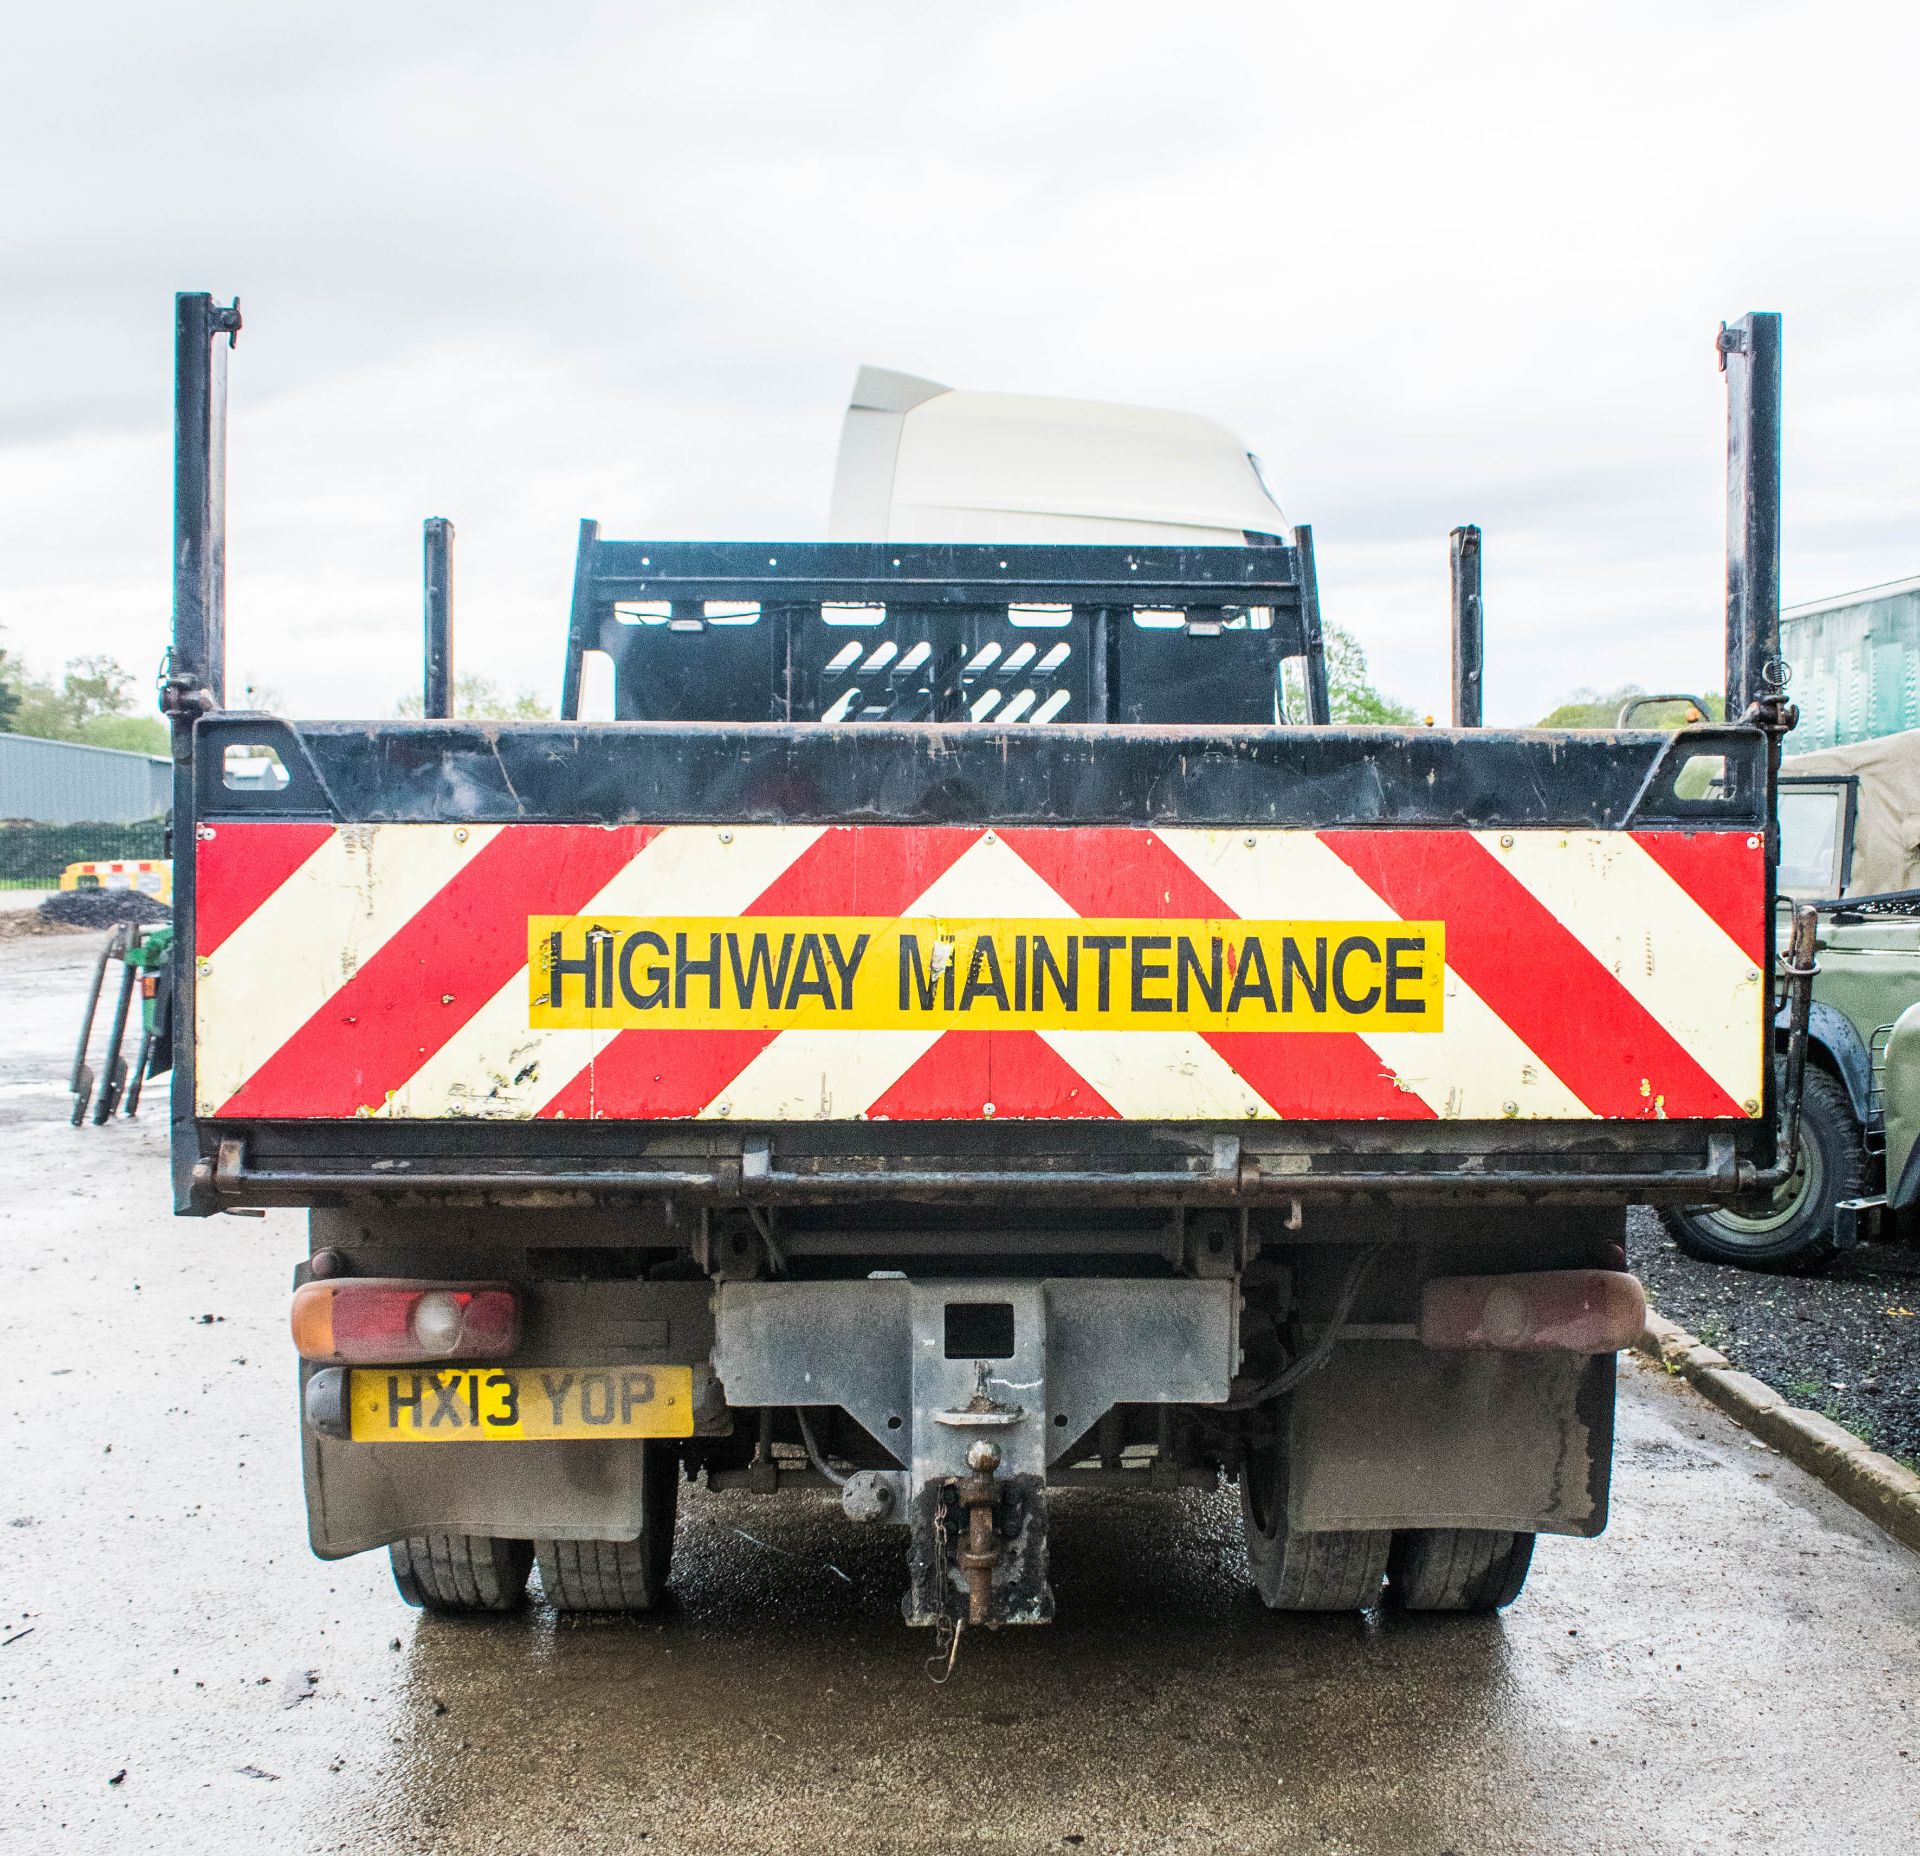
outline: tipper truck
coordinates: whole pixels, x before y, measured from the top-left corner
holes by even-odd
[[[312,1547],[327,1558],[386,1548],[405,1598],[443,1612],[511,1610],[533,1576],[560,1611],[645,1610],[669,1582],[678,1486],[823,1497],[903,1538],[905,1620],[942,1634],[1049,1619],[1049,1510],[1063,1488],[1239,1488],[1252,1585],[1278,1611],[1491,1610],[1520,1592],[1537,1534],[1595,1536],[1607,1520],[1616,1356],[1645,1313],[1621,1245],[1629,1202],[1762,1201],[1783,1176],[1795,1071],[1773,1064],[1774,780],[1787,706],[1777,649],[1778,318],[1754,314],[1720,335],[1731,401],[1727,724],[1598,734],[1480,727],[1478,531],[1454,534],[1455,712],[1451,728],[1346,727],[1331,721],[1310,531],[1234,546],[875,541],[698,543],[579,537],[560,720],[504,724],[447,717],[447,564],[431,575],[426,718],[316,724],[228,710],[223,694],[224,379],[238,308],[178,298],[176,639],[163,697],[174,734],[177,948],[174,1187],[183,1214],[307,1207],[312,1239],[291,1298]],[[588,654],[611,660],[614,720],[579,718]]]

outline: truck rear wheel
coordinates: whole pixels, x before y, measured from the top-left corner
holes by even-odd
[[[536,1540],[534,1550],[545,1596],[559,1611],[593,1613],[637,1612],[650,1610],[659,1602],[668,1582],[676,1517],[679,1464],[676,1456],[655,1444],[643,1444],[642,1524],[639,1536],[630,1540]]]
[[[1517,1599],[1528,1574],[1535,1541],[1533,1533],[1470,1529],[1421,1529],[1396,1532],[1387,1567],[1388,1594],[1400,1608],[1411,1611],[1492,1612]]]
[[[1793,1171],[1759,1212],[1741,1214],[1719,1204],[1665,1209],[1661,1216],[1681,1249],[1696,1258],[1758,1270],[1807,1273],[1820,1269],[1836,1254],[1835,1208],[1840,1200],[1861,1196],[1865,1188],[1866,1160],[1860,1132],[1844,1089],[1832,1076],[1809,1066],[1804,1075],[1800,1145]]]
[[[406,1603],[441,1614],[505,1613],[521,1604],[533,1562],[533,1549],[529,1542],[476,1535],[442,1533],[408,1537],[389,1545],[390,1562],[396,1586]]]
[[[1393,1537],[1389,1531],[1300,1532],[1288,1528],[1285,1517],[1285,1482],[1277,1450],[1250,1454],[1240,1473],[1240,1486],[1249,1576],[1263,1603],[1270,1609],[1295,1612],[1350,1612],[1366,1610],[1378,1603]]]

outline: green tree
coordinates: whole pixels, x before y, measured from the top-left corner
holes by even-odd
[[[165,753],[169,741],[165,724],[155,715],[137,713],[138,687],[135,677],[108,654],[88,654],[69,661],[58,684],[31,672],[10,654],[0,650],[0,729],[19,734],[146,753]]]
[[[518,721],[540,721],[553,719],[552,711],[532,690],[523,689],[510,696],[493,679],[477,675],[456,676],[453,707],[455,718]],[[423,715],[424,701],[421,693],[413,692],[401,698],[395,708],[396,715],[403,718],[419,718]]]
[[[0,732],[17,732],[15,722],[20,706],[21,699],[18,685],[22,675],[22,668],[4,647],[0,645]]]
[[[171,751],[168,727],[157,715],[117,714],[98,717],[86,724],[75,738],[90,745],[152,755],[163,755]]]
[[[1366,726],[1411,726],[1425,719],[1409,706],[1380,692],[1372,682],[1364,649],[1354,635],[1337,625],[1323,625],[1331,718],[1336,723]],[[1305,688],[1296,666],[1289,664],[1284,675],[1288,716],[1304,720],[1306,713]]]
[[[114,659],[104,654],[90,654],[70,660],[63,675],[62,701],[77,738],[83,738],[89,726],[103,719],[128,716],[133,706],[134,678]]]
[[[1324,626],[1331,714],[1334,722],[1361,725],[1406,726],[1423,720],[1410,706],[1380,692],[1372,682],[1365,651],[1356,638],[1341,627]]]
[[[1539,721],[1537,727],[1555,729],[1615,729],[1619,712],[1625,704],[1647,694],[1639,684],[1629,682],[1607,693],[1585,688],[1577,690]],[[1690,699],[1644,706],[1635,713],[1630,724],[1635,728],[1659,729],[1679,727],[1702,718],[1700,709]],[[1724,714],[1724,700],[1712,693],[1699,699],[1705,707],[1705,719],[1720,720]]]

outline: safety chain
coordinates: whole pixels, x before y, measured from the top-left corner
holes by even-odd
[[[934,1515],[934,1550],[937,1593],[935,1625],[935,1652],[924,1660],[928,1679],[936,1685],[943,1685],[952,1677],[957,1661],[965,1620],[953,1611],[951,1582],[948,1572],[948,1537],[946,1492],[943,1488]]]

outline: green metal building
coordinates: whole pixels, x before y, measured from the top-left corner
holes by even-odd
[[[1785,609],[1781,614],[1783,654],[1792,672],[1788,692],[1800,708],[1800,720],[1788,746],[1798,754],[1920,728],[1920,576]]]

